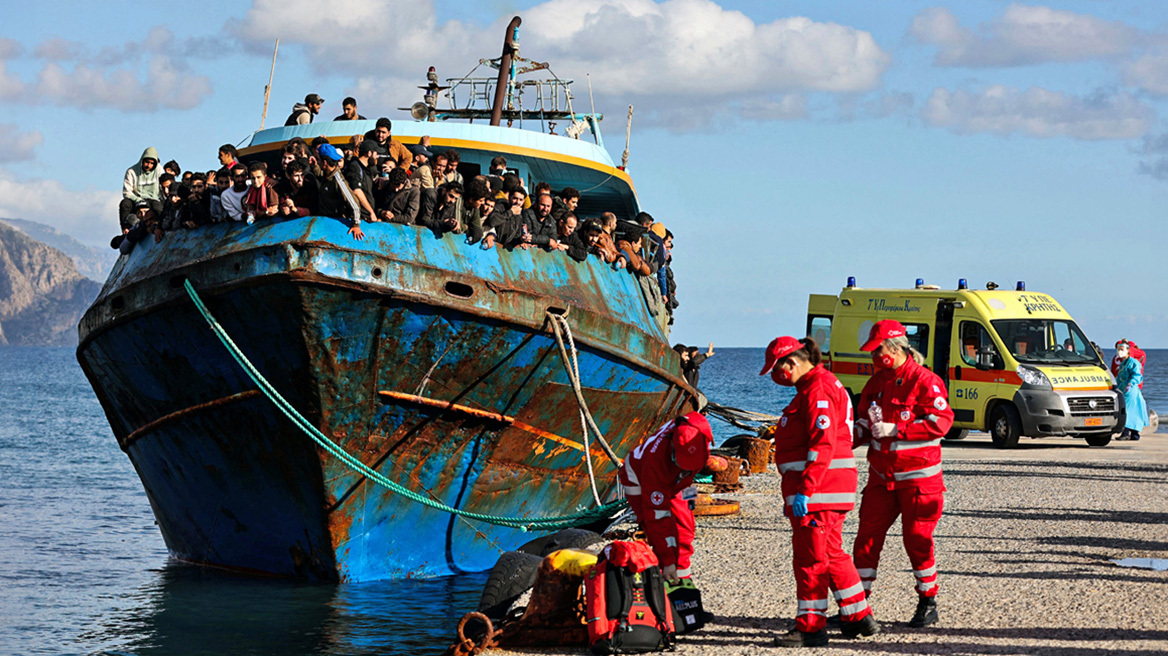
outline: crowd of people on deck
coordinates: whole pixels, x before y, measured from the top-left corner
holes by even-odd
[[[509,167],[503,154],[491,159],[489,174],[463,177],[458,150],[434,149],[428,136],[408,147],[393,137],[391,120],[379,117],[373,130],[352,136],[345,144],[335,145],[321,135],[309,142],[296,136],[281,147],[279,162],[274,168],[261,161],[241,162],[238,150],[228,143],[218,149],[219,168],[204,171],[183,171],[173,159],[161,165],[157,150],[147,147],[136,164],[126,171],[119,213],[121,232],[110,244],[125,254],[147,236],[160,243],[166,234],[216,223],[241,223],[309,216],[330,217],[348,221],[353,238],[364,239],[363,223],[385,222],[419,226],[441,236],[454,234],[486,250],[494,247],[561,253],[581,263],[593,256],[611,267],[634,273],[669,318],[677,304],[671,267],[673,234],[646,212],[638,213],[633,222],[622,221],[611,211],[588,217],[576,213],[581,193],[571,186],[556,190],[542,181],[529,193],[524,180]],[[309,94],[303,103],[297,103],[285,125],[310,124],[325,102],[317,94]],[[353,98],[345,98],[339,121],[363,119]]]

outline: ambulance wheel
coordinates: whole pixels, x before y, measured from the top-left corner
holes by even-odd
[[[511,605],[525,592],[533,586],[543,557],[537,555],[515,551],[510,551],[503,554],[491,570],[477,609],[493,619],[504,617]]]
[[[1022,430],[1021,421],[1017,409],[1009,404],[1000,404],[994,408],[990,416],[989,428],[992,440],[995,446],[1001,449],[1011,449],[1017,447]]]
[[[540,556],[546,556],[561,549],[585,549],[602,542],[603,538],[599,533],[579,528],[570,528],[561,530],[550,537],[541,550]]]
[[[943,438],[947,441],[957,441],[965,439],[969,433],[969,429],[951,428],[949,432]]]
[[[1109,444],[1112,438],[1111,433],[1104,433],[1100,434],[1090,434],[1085,436],[1086,443],[1090,446],[1099,447],[1105,446]]]

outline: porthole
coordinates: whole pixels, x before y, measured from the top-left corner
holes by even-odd
[[[445,291],[450,295],[462,298],[469,298],[473,295],[474,291],[472,287],[466,284],[454,281],[449,281],[445,283]]]

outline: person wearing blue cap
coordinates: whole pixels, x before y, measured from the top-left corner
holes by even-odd
[[[321,216],[325,216],[342,219],[347,218],[352,222],[349,234],[358,240],[364,240],[364,234],[361,228],[361,211],[358,201],[341,174],[341,166],[345,157],[331,144],[325,143],[317,147],[318,158],[322,169],[320,183],[318,212]]]

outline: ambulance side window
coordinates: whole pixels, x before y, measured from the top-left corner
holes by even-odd
[[[826,354],[830,352],[831,322],[832,321],[830,317],[815,316],[810,319],[808,334],[811,338],[815,340],[821,351]]]
[[[978,363],[978,353],[992,352],[996,351],[989,333],[981,324],[970,321],[962,321],[960,328],[960,353],[962,361],[969,366],[976,367]]]
[[[929,354],[929,334],[928,325],[924,324],[915,324],[905,323],[906,336],[911,346],[927,358]]]

